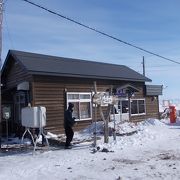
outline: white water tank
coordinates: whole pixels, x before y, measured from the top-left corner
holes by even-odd
[[[39,107],[28,107],[22,108],[21,113],[21,120],[22,126],[32,128],[40,128],[46,126],[46,108],[41,106],[37,106]]]

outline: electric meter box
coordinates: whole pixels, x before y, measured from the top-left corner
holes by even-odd
[[[22,108],[21,113],[21,120],[22,126],[32,128],[40,128],[46,126],[46,108],[41,106],[37,106],[39,107],[28,107]]]

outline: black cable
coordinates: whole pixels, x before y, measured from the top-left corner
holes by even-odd
[[[79,25],[96,32],[100,34],[115,40],[127,45],[135,48],[145,52],[149,54],[153,55],[166,60],[177,64],[180,64],[180,62],[167,58],[158,54],[152,52],[143,48],[137,46],[128,42],[122,40],[106,33],[98,30],[94,28],[87,25],[81,23],[77,21],[65,16],[53,11],[42,6],[32,2],[28,0],[21,0],[24,1],[30,4],[40,8],[53,14],[63,18],[72,22]]]

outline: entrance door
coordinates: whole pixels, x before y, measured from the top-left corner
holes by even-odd
[[[129,111],[128,104],[128,100],[124,99],[123,100],[119,100],[117,105],[113,106],[115,107],[115,119],[117,122],[125,121],[129,121]],[[112,113],[111,116],[111,120],[112,120],[114,119],[113,115],[114,116]]]
[[[21,125],[21,110],[22,108],[27,106],[27,93],[23,91],[17,91],[14,96],[14,114],[15,118],[14,119],[14,123],[18,125]]]
[[[21,137],[24,130],[23,126],[22,128],[21,119],[21,110],[22,108],[27,106],[28,104],[28,100],[27,102],[28,98],[27,95],[27,91],[17,91],[14,95],[14,118],[13,127],[15,135],[20,138]]]

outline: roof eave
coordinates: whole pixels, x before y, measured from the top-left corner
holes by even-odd
[[[120,77],[115,77],[103,76],[87,75],[77,74],[61,73],[44,72],[37,71],[29,71],[30,74],[35,75],[42,75],[53,76],[66,77],[81,78],[89,78],[100,79],[115,80],[129,81],[138,82],[151,82],[152,80],[146,77],[143,79],[135,79]]]

